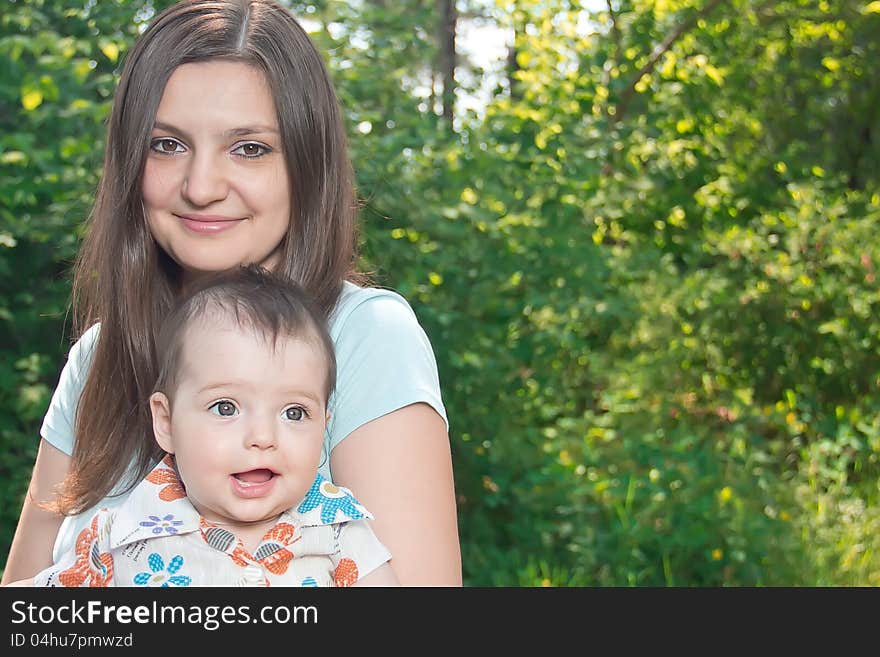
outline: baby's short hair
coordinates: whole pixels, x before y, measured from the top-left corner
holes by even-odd
[[[280,338],[296,338],[313,341],[324,353],[327,365],[325,392],[325,403],[335,387],[336,365],[333,344],[321,315],[301,287],[283,279],[256,265],[247,265],[236,269],[211,275],[186,292],[161,324],[156,345],[160,368],[160,372],[154,390],[170,396],[176,386],[185,334],[194,321],[213,314],[233,320],[241,328],[252,331],[274,346]]]

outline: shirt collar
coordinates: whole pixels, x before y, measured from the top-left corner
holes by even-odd
[[[170,455],[166,455],[132,491],[128,497],[115,511],[110,531],[110,548],[114,549],[136,541],[170,535],[180,535],[204,529],[201,516],[191,504],[180,481]],[[318,473],[308,492],[300,503],[282,513],[279,521],[298,527],[329,525],[373,517],[347,488],[335,485]]]
[[[198,530],[200,516],[186,496],[185,490],[175,470],[172,457],[168,454],[153,469],[132,491],[124,502],[115,510],[110,532],[110,545],[112,549],[141,540],[163,536],[184,534]]]
[[[373,519],[372,515],[354,496],[348,488],[335,485],[318,473],[316,478],[300,504],[286,512],[290,514],[292,522],[305,526],[331,525],[361,519]]]

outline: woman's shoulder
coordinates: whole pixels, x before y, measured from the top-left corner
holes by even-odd
[[[100,331],[100,324],[96,323],[90,327],[73,343],[68,352],[63,374],[59,384],[70,383],[75,383],[74,388],[81,386],[83,379],[90,368],[95,348],[97,344]]]
[[[66,362],[62,369],[51,401],[43,420],[40,432],[41,437],[60,450],[68,455],[72,453],[74,442],[74,426],[76,410],[91,364],[100,329],[100,324],[94,324],[82,334],[69,350]]]
[[[74,356],[83,359],[90,359],[93,351],[98,339],[100,331],[100,323],[95,323],[83,332],[79,339],[75,341],[70,350],[68,356],[68,360]]]
[[[331,419],[328,428],[329,452],[356,429],[377,418],[409,405],[422,402],[429,404],[446,422],[446,415],[441,396],[438,369],[432,346],[412,307],[402,295],[392,290],[380,288],[363,288],[347,283],[330,319],[330,331],[334,344],[337,367],[336,387],[330,401]]]
[[[338,340],[343,334],[355,328],[359,332],[368,331],[372,329],[384,331],[398,327],[404,328],[418,326],[418,320],[412,308],[406,299],[396,291],[386,288],[362,287],[346,281],[337,303],[329,318],[329,329],[334,340]]]

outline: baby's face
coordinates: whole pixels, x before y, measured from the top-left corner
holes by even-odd
[[[224,524],[249,523],[270,518],[301,502],[315,478],[320,460],[327,415],[324,385],[328,363],[316,340],[280,336],[275,346],[265,338],[224,319],[215,317],[188,327],[184,340],[177,385],[171,400],[170,448],[174,455],[190,501],[207,520]]]

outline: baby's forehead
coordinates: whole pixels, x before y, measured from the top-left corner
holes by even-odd
[[[212,332],[228,332],[256,342],[277,352],[291,345],[308,345],[323,352],[322,341],[316,329],[307,322],[295,330],[280,321],[274,326],[259,322],[247,315],[228,308],[214,305],[205,308],[200,312],[190,317],[183,329],[182,346],[185,351],[188,340],[204,338]]]

